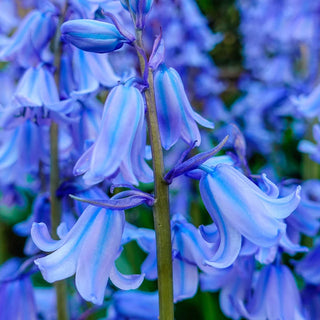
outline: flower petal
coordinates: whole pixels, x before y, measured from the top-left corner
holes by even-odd
[[[121,273],[118,271],[116,266],[114,265],[110,273],[110,279],[114,285],[118,287],[123,290],[129,290],[138,288],[140,286],[144,279],[144,274],[138,275],[139,274],[131,275],[125,275]]]

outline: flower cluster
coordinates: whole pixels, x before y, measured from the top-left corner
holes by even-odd
[[[317,165],[320,161],[320,92],[317,72],[319,65],[319,5],[309,0],[302,5],[299,1],[237,1],[243,45],[244,71],[240,80],[239,98],[226,108],[220,95],[226,87],[219,79],[219,71],[210,55],[211,50],[223,39],[223,35],[211,31],[195,0],[80,0],[12,1],[4,0],[0,5],[0,80],[4,90],[0,98],[0,231],[11,228],[16,236],[27,238],[20,253],[24,258],[12,258],[0,265],[0,319],[59,319],[99,319],[161,319],[174,303],[204,295],[198,292],[220,291],[219,301],[222,312],[231,319],[309,320],[319,318],[320,282],[320,249],[318,236],[320,229],[320,177]],[[43,282],[57,283],[56,289],[40,287]],[[0,260],[13,254],[9,250],[3,254],[0,244]],[[150,223],[149,216],[153,208],[154,224]],[[61,283],[67,287],[64,294],[58,287]],[[286,151],[291,143],[295,151]],[[203,298],[203,305],[212,304]],[[298,288],[295,276],[301,280]]]

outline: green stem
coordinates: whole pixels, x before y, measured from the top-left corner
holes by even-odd
[[[159,302],[160,320],[174,320],[173,293],[172,262],[171,228],[170,223],[169,198],[168,185],[163,179],[164,173],[164,163],[157,116],[155,100],[153,80],[153,74],[151,68],[148,71],[148,80],[149,88],[145,92],[147,110],[146,115],[152,153],[152,157],[154,176],[154,186],[155,202],[153,208],[154,224],[156,235],[157,261],[158,279]],[[137,45],[141,48],[143,48],[141,29],[136,31],[137,41]],[[144,59],[138,51],[139,61],[142,75],[146,67]]]
[[[61,221],[61,204],[56,195],[56,190],[58,189],[60,182],[59,153],[58,146],[58,141],[59,131],[58,124],[52,121],[50,129],[50,188],[51,210],[51,231],[53,238],[58,239],[56,231]],[[65,281],[58,281],[54,283],[56,292],[57,306],[57,320],[69,320],[67,304],[67,289]],[[55,81],[59,91],[60,68],[61,62],[61,54],[62,52],[60,38],[60,27],[64,20],[65,9],[60,17],[53,45],[53,49],[55,57],[54,63],[56,68],[55,77]]]

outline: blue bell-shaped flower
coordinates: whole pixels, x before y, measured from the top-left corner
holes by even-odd
[[[229,165],[223,164],[219,164],[213,168],[208,168],[208,173],[202,176],[200,183],[200,190],[201,196],[206,207],[213,220],[216,224],[221,238],[220,244],[218,249],[214,256],[207,263],[215,267],[226,267],[232,264],[240,252],[242,240],[242,236],[254,244],[260,247],[270,247],[278,243],[286,229],[286,225],[282,220],[287,217],[295,210],[299,203],[300,199],[300,187],[297,187],[296,191],[287,196],[282,198],[278,198],[279,193],[277,187],[270,181],[265,178],[265,183],[268,184],[266,190],[270,189],[269,195],[263,191],[256,185],[239,171]]]
[[[122,289],[135,289],[140,285],[143,280],[143,275],[123,275],[116,269],[115,262],[121,251],[121,241],[125,220],[124,211],[115,211],[96,207],[89,205],[69,232],[65,231],[62,223],[57,231],[61,240],[55,240],[51,239],[47,227],[44,223],[34,223],[31,232],[32,238],[38,248],[44,251],[53,253],[34,261],[41,271],[45,280],[51,283],[60,280],[64,279],[76,274],[75,280],[77,289],[82,297],[86,300],[96,304],[103,304],[105,290],[109,277],[115,286],[117,286]]]
[[[92,185],[103,181],[105,178],[113,180],[117,177],[128,183],[134,184],[138,184],[138,181],[147,182],[152,181],[152,172],[144,160],[145,151],[146,131],[144,118],[145,106],[143,98],[139,90],[129,83],[121,84],[111,90],[105,103],[100,132],[95,142],[79,159],[74,168],[74,175],[84,174],[83,178],[86,183]]]
[[[171,148],[181,137],[188,145],[192,145],[196,141],[196,146],[199,146],[201,142],[201,136],[196,122],[207,128],[213,128],[213,124],[200,116],[192,108],[185,92],[181,78],[175,69],[166,67],[166,66],[163,62],[154,73],[154,85],[157,111],[159,123],[161,140],[162,146],[167,150]]]

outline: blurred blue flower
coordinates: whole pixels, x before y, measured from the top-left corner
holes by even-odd
[[[36,10],[31,11],[23,20],[14,34],[10,39],[8,43],[0,52],[0,60],[13,61],[24,67],[36,66],[40,62],[46,59],[42,59],[43,52],[54,34],[56,28],[57,20],[55,17],[56,12],[52,6],[47,7],[43,8],[43,12]]]
[[[40,64],[36,67],[31,67],[27,69],[19,81],[10,103],[2,110],[1,115],[0,123],[2,127],[9,128],[15,127],[26,119],[32,119],[34,122],[42,124],[49,124],[48,118],[60,119],[61,117],[65,119],[65,114],[69,113],[73,108],[73,101],[70,99],[60,101],[58,92],[52,72],[44,64]]]
[[[158,292],[126,291],[128,292],[118,291],[113,295],[112,300],[112,304],[108,310],[108,316],[106,320],[155,320],[159,319]]]
[[[62,91],[62,97],[67,98],[72,97],[76,99],[80,99],[85,102],[88,100],[88,95],[91,93],[95,93],[98,89],[100,84],[109,88],[116,86],[121,79],[115,73],[106,54],[98,54],[84,51],[70,46],[69,48],[64,51],[61,62],[61,68],[60,87]]]
[[[297,208],[286,220],[288,227],[288,232],[290,236],[299,240],[300,233],[302,233],[312,237],[316,235],[320,227],[320,180],[306,180],[301,185],[301,200]],[[292,192],[292,186],[288,189]]]
[[[313,135],[315,142],[315,143],[312,142],[308,140],[301,140],[298,146],[299,151],[305,153],[309,154],[310,158],[314,161],[318,163],[320,163],[320,125],[316,123],[313,127]]]
[[[225,315],[233,319],[239,319],[241,315],[231,300],[239,300],[243,301],[247,300],[250,295],[254,269],[255,265],[253,257],[250,257],[242,257],[236,260],[232,266],[221,269],[212,268],[209,273],[204,273],[200,275],[200,286],[202,291],[211,291],[215,292],[220,290],[219,298],[220,306]]]
[[[299,261],[295,261],[295,269],[296,273],[302,276],[307,283],[315,285],[320,285],[320,274],[319,270],[320,260],[320,243],[318,242],[315,246],[303,259]]]
[[[286,197],[278,198],[279,193],[275,185],[268,180],[265,181],[273,192],[269,195],[264,192],[256,185],[239,171],[229,165],[219,164],[213,168],[206,168],[207,174],[203,175],[200,181],[200,190],[201,196],[206,207],[213,220],[216,224],[221,237],[221,241],[218,249],[214,256],[207,263],[215,267],[219,267],[223,268],[232,264],[240,252],[242,240],[242,236],[259,247],[270,247],[278,243],[286,229],[286,224],[282,221],[293,212],[299,203],[300,199],[300,187],[297,187],[296,191]]]
[[[301,294],[303,305],[305,312],[305,316],[307,320],[319,319],[320,317],[320,286],[316,286],[308,285],[302,290]]]
[[[202,238],[199,230],[194,225],[190,223],[180,214],[175,214],[171,221],[173,272],[173,281],[174,303],[194,296],[197,291],[199,279],[198,268],[204,271],[208,272],[214,268],[205,264],[205,260],[212,256],[217,247],[216,243],[208,243]],[[147,280],[155,280],[157,277],[157,268],[156,245],[155,233],[152,229],[136,228],[132,227],[126,232],[129,239],[135,239],[142,250],[149,254],[141,266],[141,269]]]
[[[252,295],[245,304],[245,300],[236,300],[232,298],[233,302],[236,306],[243,317],[250,320],[258,320],[262,319],[275,320],[284,319],[301,320],[305,319],[300,296],[295,280],[289,268],[284,265],[268,265],[260,271],[258,279]]]
[[[21,263],[20,259],[16,258],[12,258],[1,265],[0,272],[0,320],[19,319],[38,320],[32,284],[29,274],[22,274],[13,279],[12,276],[19,270]]]
[[[320,117],[320,105],[319,107],[320,99],[320,85],[317,85],[312,91],[309,95],[301,96],[292,99],[295,105],[297,105],[298,109],[305,117],[309,118],[313,118],[317,116]]]

